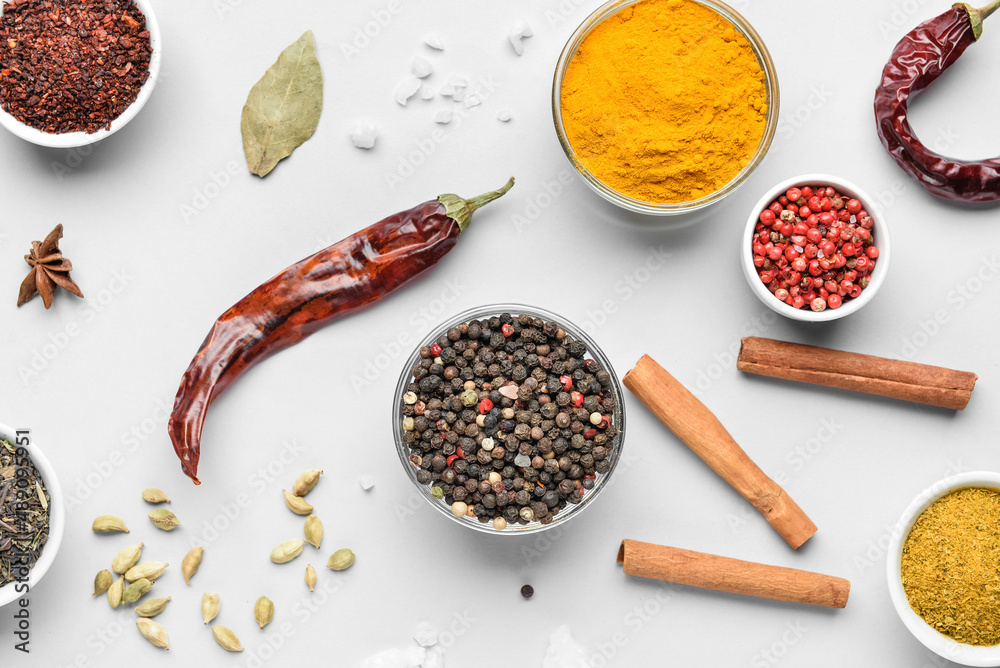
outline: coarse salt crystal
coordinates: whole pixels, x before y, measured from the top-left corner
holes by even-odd
[[[497,114],[497,119],[502,122],[506,123],[511,121],[513,117],[511,110],[507,109],[501,109]]]
[[[422,622],[415,627],[411,634],[414,640],[422,647],[431,647],[437,644],[438,638],[438,633],[432,625],[426,622]]]
[[[421,668],[444,668],[444,650],[440,647],[432,647],[426,651],[426,656]]]
[[[423,40],[425,45],[434,50],[443,51],[445,47],[442,37],[437,33],[426,34]]]
[[[446,84],[439,89],[439,94],[443,97],[452,97],[455,93],[457,89],[454,86]]]
[[[406,106],[408,101],[419,91],[422,85],[421,79],[413,78],[408,78],[399,84],[395,91],[395,101],[402,106]]]
[[[446,125],[451,123],[453,119],[453,111],[449,109],[445,109],[437,112],[434,118],[434,121],[439,124]]]
[[[457,88],[451,97],[456,102],[460,102],[464,100],[466,96],[466,88]]]
[[[435,97],[435,93],[433,89],[429,86],[425,84],[421,86],[420,93],[420,97],[424,100],[431,100]]]
[[[468,79],[466,77],[459,75],[454,75],[449,79],[448,84],[457,88],[464,88],[468,87],[469,83]]]
[[[529,26],[524,21],[520,21],[508,34],[509,40],[513,49],[518,56],[524,55],[524,45],[522,40],[532,36],[533,32]]]
[[[359,483],[362,488],[367,491],[374,487],[375,481],[374,477],[370,475],[364,475],[359,479]]]
[[[367,658],[363,664],[363,668],[410,668],[405,651],[397,649],[389,649]]]
[[[515,458],[514,465],[522,468],[531,466],[531,458],[527,455],[518,454]]]
[[[422,57],[418,56],[414,58],[411,68],[411,71],[414,76],[420,79],[430,76],[433,72],[433,67],[429,61]]]
[[[378,132],[374,124],[369,121],[359,121],[355,126],[351,134],[351,140],[357,148],[364,149],[370,149],[374,147],[378,136]]]
[[[406,650],[406,653],[407,668],[421,668],[426,660],[426,649],[423,647],[411,647]]]
[[[568,626],[564,625],[558,628],[552,633],[546,656],[541,668],[590,668],[591,664],[586,649],[574,639]]]
[[[517,385],[506,385],[500,388],[499,391],[501,395],[509,399],[516,400],[518,395],[518,389]]]
[[[464,106],[471,109],[482,104],[482,98],[477,94],[473,94],[464,99]]]

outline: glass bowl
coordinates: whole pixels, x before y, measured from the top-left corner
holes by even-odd
[[[966,666],[983,667],[1000,667],[1000,646],[975,646],[961,643],[940,633],[915,612],[910,605],[902,582],[901,563],[904,544],[913,526],[924,511],[939,499],[957,490],[970,487],[1000,489],[1000,473],[983,471],[958,474],[939,481],[921,493],[906,509],[892,531],[886,559],[888,587],[892,603],[902,622],[919,642],[945,660]]]
[[[752,292],[767,306],[777,313],[794,320],[809,322],[826,322],[845,317],[856,312],[871,302],[885,281],[891,257],[891,243],[889,226],[884,213],[878,202],[853,182],[835,175],[818,173],[801,175],[787,179],[769,189],[760,199],[750,213],[740,241],[740,260],[744,275]],[[809,309],[798,309],[781,301],[773,295],[761,280],[753,263],[752,240],[760,212],[790,188],[823,185],[834,187],[839,193],[859,200],[875,220],[872,232],[879,254],[876,265],[871,274],[871,282],[859,297],[845,301],[840,308],[816,312]]]
[[[144,14],[146,21],[146,28],[150,34],[151,52],[149,66],[149,77],[142,86],[135,100],[116,118],[112,121],[108,129],[101,129],[93,133],[80,132],[52,133],[43,132],[18,120],[0,107],[0,125],[18,137],[34,144],[45,147],[69,149],[93,144],[114,134],[130,122],[140,111],[151,96],[159,75],[162,50],[160,30],[150,0],[133,0],[134,5]],[[0,5],[0,14],[2,14],[2,5]]]
[[[665,216],[683,214],[699,210],[721,200],[739,188],[761,163],[769,148],[778,124],[780,99],[776,69],[769,53],[758,33],[739,13],[727,5],[716,0],[693,0],[713,10],[731,23],[736,31],[742,34],[750,44],[764,74],[768,109],[763,137],[747,165],[722,188],[696,200],[679,203],[652,203],[630,197],[607,186],[581,163],[567,137],[563,121],[561,101],[563,81],[569,65],[583,41],[595,27],[619,11],[645,0],[611,0],[594,11],[574,32],[561,53],[555,72],[552,95],[552,111],[556,132],[564,152],[579,174],[591,189],[607,200],[627,210],[644,214]]]
[[[49,496],[49,533],[46,543],[41,549],[38,559],[29,572],[28,587],[34,589],[51,567],[59,551],[63,537],[66,519],[63,493],[54,468],[35,443],[34,435],[30,436],[30,444],[17,446],[18,434],[14,428],[0,424],[0,441],[7,440],[12,447],[24,447],[29,458],[42,477]],[[27,596],[23,587],[12,582],[0,588],[0,608]]]
[[[500,535],[527,535],[554,528],[581,514],[586,508],[592,505],[611,477],[619,460],[625,433],[624,395],[620,381],[609,360],[592,339],[580,328],[564,317],[543,309],[519,304],[496,304],[476,307],[453,316],[434,329],[417,347],[406,363],[400,376],[392,404],[392,426],[397,452],[408,477],[424,499],[441,514],[466,527],[486,533]],[[587,357],[596,360],[611,376],[610,392],[615,400],[615,408],[612,413],[612,423],[618,427],[618,433],[609,443],[609,472],[597,475],[594,488],[588,491],[581,502],[575,505],[569,504],[547,525],[534,520],[526,525],[511,523],[503,530],[496,530],[491,522],[483,523],[474,518],[453,516],[450,506],[443,500],[435,499],[431,494],[431,485],[419,484],[416,475],[417,468],[409,462],[410,450],[403,439],[402,420],[402,398],[412,380],[412,370],[420,361],[419,348],[430,345],[450,328],[472,320],[499,316],[507,312],[515,317],[521,314],[556,322],[574,339],[586,343]]]

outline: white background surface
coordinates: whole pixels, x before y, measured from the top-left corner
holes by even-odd
[[[905,31],[948,7],[945,2],[742,2],[738,6],[766,40],[780,74],[782,123],[765,163],[736,195],[685,222],[624,214],[591,194],[574,176],[559,197],[547,198],[545,187],[571,171],[551,129],[551,70],[567,37],[599,2],[406,2],[366,48],[348,59],[342,50],[386,3],[175,1],[156,5],[165,44],[162,78],[148,106],[126,129],[83,154],[35,147],[0,135],[3,210],[0,235],[0,422],[31,428],[73,500],[61,557],[31,597],[32,655],[13,652],[11,608],[0,611],[0,663],[31,666],[167,665],[178,660],[219,665],[319,665],[358,666],[376,650],[410,645],[409,632],[422,619],[458,632],[447,652],[447,665],[542,664],[550,631],[567,622],[600,666],[701,665],[753,666],[944,665],[907,634],[888,601],[883,553],[889,529],[915,494],[955,470],[998,469],[994,413],[999,398],[997,208],[971,211],[933,200],[896,168],[878,143],[870,103],[890,48]],[[647,352],[701,396],[748,452],[812,517],[820,531],[797,553],[630,395],[625,461],[597,504],[557,536],[504,540],[463,530],[414,500],[392,444],[389,415],[394,384],[412,345],[444,317],[479,304],[506,301],[536,304],[590,327],[621,375]],[[504,200],[479,213],[457,248],[424,281],[270,359],[238,382],[212,410],[206,425],[199,489],[183,476],[166,434],[166,415],[182,373],[216,316],[280,269],[386,215],[450,191],[470,196],[501,185],[513,173],[519,184]],[[886,285],[869,308],[843,321],[811,327],[773,319],[747,288],[736,259],[738,235],[761,190],[790,175],[813,171],[838,173],[879,194],[893,228],[894,262]],[[974,371],[981,376],[968,411],[955,413],[740,375],[732,357],[741,335],[757,334]],[[854,584],[847,609],[831,611],[680,588],[624,577],[613,558],[624,537],[844,576]],[[238,121],[248,90],[283,49],[308,28],[315,32],[326,85],[323,115],[316,135],[263,181],[245,173]],[[913,111],[915,127],[929,143],[946,136],[950,154],[968,158],[1000,155],[995,64],[1000,58],[1000,26],[987,23],[984,37]],[[121,547],[145,540],[144,558],[172,563],[153,591],[174,599],[159,620],[171,634],[170,654],[151,648],[133,628],[134,612],[90,598],[92,578]],[[451,126],[413,175],[391,188],[386,177],[438,128],[431,119],[447,100],[396,105],[392,93],[418,53],[434,63],[433,87],[455,74],[497,82],[485,103]],[[47,313],[38,299],[15,310],[25,251],[60,221],[67,229],[62,245],[87,301],[62,293]],[[327,529],[323,548],[280,568],[267,561],[271,548],[301,531],[280,497],[298,473],[314,466],[327,472],[310,498]],[[199,599],[206,589],[222,594],[221,622],[238,632],[248,652],[227,657],[200,622]],[[150,485],[166,489],[184,526],[169,534],[151,528],[139,492]],[[376,150],[360,152],[347,139],[353,123],[364,118],[382,129]],[[128,535],[94,536],[89,523],[102,512],[122,515],[134,530]],[[179,562],[191,544],[206,545],[205,561],[191,588],[180,578]],[[262,634],[252,620],[253,601],[264,593],[276,602],[276,621]],[[330,552],[347,545],[359,555],[355,567],[339,575],[322,567]],[[519,59],[505,35],[522,18],[536,31]],[[308,562],[335,593],[309,595],[301,578]],[[672,254],[667,266],[643,273],[652,249]],[[420,37],[439,31],[448,50],[431,52]],[[351,383],[376,363],[386,367],[361,388]],[[363,472],[376,476],[376,488],[365,494],[356,482]],[[518,592],[527,581],[537,590],[529,603]],[[495,120],[502,107],[514,111],[511,124]],[[205,534],[212,521],[227,529]]]

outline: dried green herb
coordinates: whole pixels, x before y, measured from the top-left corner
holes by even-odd
[[[278,163],[311,137],[317,127],[322,109],[323,97],[322,69],[316,56],[314,37],[312,31],[307,31],[293,44],[283,51],[276,62],[252,88],[242,112],[241,127],[245,154],[250,172],[262,177],[268,174]]]
[[[3,439],[0,449],[0,588],[14,581],[27,581],[30,569],[34,567],[47,540],[49,532],[49,497],[44,481],[27,454],[26,449],[16,447]]]
[[[971,487],[957,490],[936,501],[922,513],[913,526],[904,543],[901,561],[902,582],[911,607],[933,628],[961,643],[979,646],[995,646],[1000,644],[1000,608],[996,605],[1000,595],[1000,490]]]

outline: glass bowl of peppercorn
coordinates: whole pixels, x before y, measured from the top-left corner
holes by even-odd
[[[159,27],[149,0],[76,0],[54,7],[49,3],[5,1],[0,9],[0,94],[0,124],[16,136],[37,145],[53,148],[75,148],[95,143],[119,131],[137,115],[151,96],[160,71],[161,43]]]
[[[586,333],[565,318],[539,308],[515,304],[481,306],[456,315],[434,329],[408,360],[398,382],[392,408],[392,421],[398,455],[407,474],[424,498],[439,512],[469,528],[493,534],[525,534],[539,532],[563,523],[592,504],[611,476],[620,456],[625,430],[623,389],[608,359]]]

